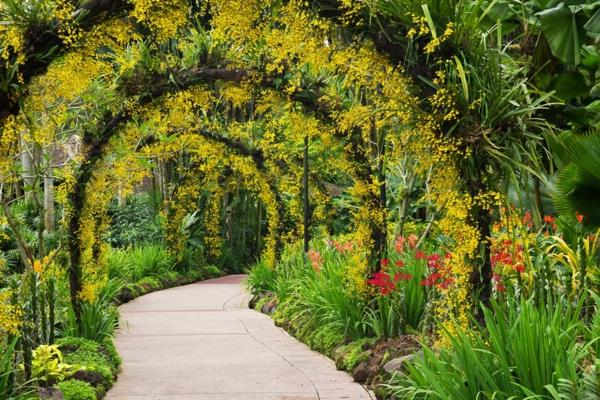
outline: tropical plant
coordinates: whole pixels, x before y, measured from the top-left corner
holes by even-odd
[[[56,345],[42,345],[33,350],[32,373],[32,378],[38,381],[43,385],[52,385],[61,381],[69,377],[75,372],[80,369],[78,366],[74,366],[64,362],[62,353]]]
[[[20,391],[16,384],[16,375],[18,371],[16,368],[14,363],[16,355],[16,350],[18,343],[18,338],[8,339],[4,338],[0,344],[0,397],[7,399],[11,399]]]
[[[164,231],[158,214],[156,210],[155,200],[151,194],[133,196],[127,201],[125,205],[120,205],[116,202],[111,203],[109,210],[109,215],[111,219],[107,240],[110,245],[116,248],[141,247],[151,244],[158,244],[162,242],[164,238]]]
[[[549,397],[558,400],[566,388],[570,387],[573,393],[582,393],[590,382],[590,378],[584,378],[579,367],[589,355],[591,343],[580,344],[577,337],[582,334],[584,325],[579,318],[580,308],[561,302],[538,307],[531,301],[515,301],[506,308],[494,303],[491,309],[484,308],[484,325],[475,325],[475,332],[463,329],[452,335],[452,347],[438,351],[425,347],[423,359],[410,364],[405,373],[397,374],[388,387],[393,395],[409,399],[506,399],[521,398],[540,399]]]
[[[270,292],[274,292],[277,275],[276,269],[270,266],[265,261],[260,261],[248,270],[248,277],[245,283],[253,295],[258,296]]]
[[[598,209],[596,200],[600,194],[600,137],[599,132],[592,130],[585,134],[579,134],[572,132],[565,132],[551,139],[553,154],[559,167],[553,199],[557,211],[572,223],[576,223],[575,217],[577,213],[585,216],[586,222],[595,226],[600,226],[600,213]]]

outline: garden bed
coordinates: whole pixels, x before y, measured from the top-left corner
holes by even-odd
[[[307,335],[295,327],[303,325],[300,321],[283,320],[275,315],[278,307],[277,297],[270,293],[255,297],[250,301],[250,307],[272,317],[277,325],[284,329],[293,336],[313,349],[331,358],[335,363],[337,368],[350,374],[356,382],[367,385],[376,395],[378,399],[390,398],[384,392],[379,385],[388,382],[394,373],[401,371],[408,361],[412,360],[416,357],[422,357],[421,345],[416,335],[404,335],[397,338],[389,339],[364,338],[353,341],[345,340],[339,340],[334,343],[326,340],[322,341],[322,337],[316,332],[312,335]]]

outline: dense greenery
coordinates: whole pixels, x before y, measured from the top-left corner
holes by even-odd
[[[354,370],[383,344],[420,341],[424,350],[378,388],[384,397],[424,399],[598,398],[599,367],[600,213],[600,135],[600,2],[587,0],[267,0],[0,0],[0,398],[29,398],[53,387],[72,399],[100,398],[114,381],[119,363],[111,342],[118,320],[117,305],[150,291],[249,268],[248,286],[258,307],[311,346],[330,355],[346,354],[338,366]]]

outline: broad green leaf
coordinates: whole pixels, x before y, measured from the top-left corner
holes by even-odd
[[[538,13],[541,19],[541,24],[542,30],[548,42],[553,55],[565,63],[577,66],[580,62],[580,51],[581,45],[579,29],[575,13],[567,6],[563,2],[558,6]]]

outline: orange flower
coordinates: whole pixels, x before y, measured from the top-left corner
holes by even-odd
[[[398,236],[398,237],[395,242],[395,248],[398,253],[402,253],[403,251],[405,240],[406,239],[402,236]]]
[[[320,253],[314,250],[309,250],[308,254],[307,255],[315,272],[320,272],[321,268],[322,260]]]
[[[41,274],[43,271],[44,267],[41,261],[39,260],[35,260],[33,264],[33,270],[36,272]]]
[[[412,247],[412,249],[416,248],[416,246],[418,242],[418,238],[415,234],[411,234],[408,238],[408,243],[411,249]]]

